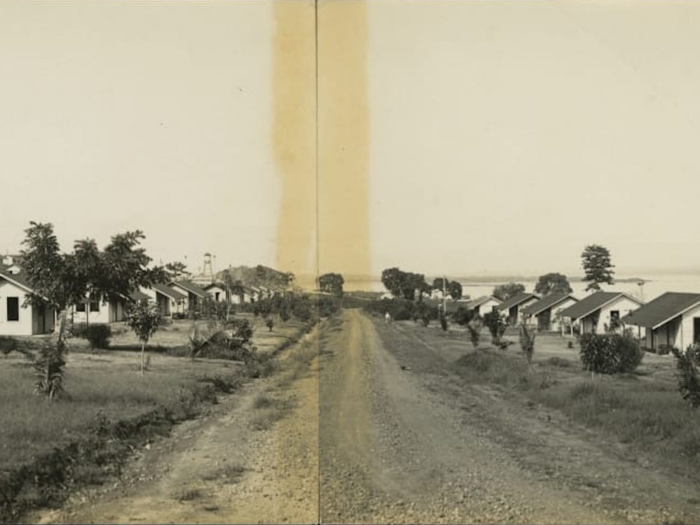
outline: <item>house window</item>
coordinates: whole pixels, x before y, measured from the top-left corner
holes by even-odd
[[[99,312],[100,310],[100,308],[99,301],[90,301],[90,312]]]
[[[19,321],[19,297],[7,297],[7,321]]]
[[[83,312],[83,314],[86,310],[86,306],[85,303],[78,303],[75,308],[76,312]]]

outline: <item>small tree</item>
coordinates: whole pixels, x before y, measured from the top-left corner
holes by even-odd
[[[608,249],[599,245],[587,245],[582,254],[582,264],[585,274],[583,281],[588,283],[586,291],[593,290],[597,291],[601,289],[600,284],[603,283],[611,285],[614,283],[613,275],[614,275],[613,266],[611,262],[611,256]]]
[[[468,322],[467,327],[469,334],[470,340],[474,348],[478,347],[480,341],[481,331],[483,327],[483,321],[480,316],[476,316]]]
[[[268,329],[271,333],[273,330],[274,325],[274,321],[272,317],[268,317],[265,323],[268,328]]]
[[[145,365],[145,346],[158,329],[161,323],[161,316],[156,306],[145,301],[141,301],[131,306],[126,317],[126,323],[134,332],[141,343],[141,365],[140,372],[143,376]]]
[[[484,315],[484,322],[491,334],[493,343],[499,345],[508,325],[498,311],[491,311]]]
[[[530,331],[524,323],[520,325],[520,342],[521,348],[528,362],[531,363],[534,352],[536,333]]]
[[[698,369],[700,366],[700,347],[696,344],[687,348],[686,352],[683,353],[673,347],[672,351],[676,359],[676,376],[682,398],[694,409],[700,408],[700,373]]]
[[[525,285],[518,283],[511,282],[505,284],[499,285],[495,287],[492,293],[492,296],[502,301],[504,301],[521,293],[525,291]]]

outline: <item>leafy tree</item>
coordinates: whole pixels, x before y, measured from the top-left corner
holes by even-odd
[[[272,317],[268,317],[265,323],[268,328],[268,329],[271,333],[273,330],[274,325],[274,321]]]
[[[382,283],[385,287],[393,296],[398,297],[402,296],[402,286],[405,275],[399,268],[391,268],[383,270],[381,279]]]
[[[415,273],[402,271],[398,268],[392,268],[382,271],[382,282],[388,291],[389,291],[396,297],[403,297],[409,300],[416,300],[416,292],[418,292],[418,302],[422,301],[423,292],[430,291],[430,286],[426,283],[424,275]]]
[[[585,274],[583,281],[588,282],[586,291],[593,290],[601,290],[600,284],[604,283],[610,285],[614,284],[614,267],[611,262],[611,256],[608,249],[599,245],[587,245],[582,254],[582,264]]]
[[[433,282],[432,289],[437,290],[441,290],[445,289],[450,297],[451,297],[455,300],[462,298],[463,291],[462,286],[459,282],[441,278],[436,278]]]
[[[72,253],[62,253],[52,224],[32,222],[26,231],[22,253],[22,270],[33,292],[28,295],[26,303],[38,306],[53,306],[58,312],[53,351],[46,353],[48,359],[55,359],[55,363],[65,362],[67,310],[70,306],[84,301],[86,297],[101,299],[118,300],[127,297],[141,286],[150,286],[154,283],[167,281],[167,277],[162,267],[147,268],[151,260],[140,245],[141,240],[145,238],[142,232],[136,231],[115,235],[103,252],[99,251],[94,241],[87,239],[76,242]],[[49,362],[46,369],[52,369],[53,365]]]
[[[140,372],[143,376],[145,365],[145,346],[158,329],[162,320],[159,312],[157,306],[146,301],[140,301],[131,306],[126,316],[126,325],[132,329],[141,343],[141,363]]]
[[[344,279],[342,275],[338,273],[327,273],[319,277],[319,287],[322,292],[330,293],[339,297],[343,296],[343,291]]]
[[[534,290],[536,294],[547,295],[558,293],[570,293],[573,291],[566,276],[560,273],[552,272],[540,276]]]
[[[183,279],[188,279],[191,275],[191,273],[187,271],[187,267],[186,264],[180,261],[176,261],[165,264],[165,271],[167,272],[169,279],[175,281]]]
[[[464,327],[474,316],[474,311],[467,308],[461,305],[457,309],[453,314],[453,318],[456,323]]]
[[[504,301],[521,293],[525,291],[525,285],[518,283],[512,282],[496,286],[493,291],[492,296],[502,301]]]

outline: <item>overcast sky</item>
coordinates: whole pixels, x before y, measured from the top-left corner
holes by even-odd
[[[376,0],[367,6],[367,96],[369,111],[369,183],[372,269],[376,272],[393,265],[430,274],[579,272],[580,254],[586,243],[608,246],[621,275],[662,267],[700,267],[700,245],[696,234],[700,208],[700,3],[687,2],[413,2]],[[280,181],[272,155],[272,8],[267,2],[128,2],[3,2],[0,6],[0,225],[0,251],[16,251],[29,220],[53,221],[66,249],[75,238],[94,237],[102,244],[116,231],[144,229],[150,254],[164,262],[186,256],[195,270],[205,250],[216,254],[218,263],[274,264]]]

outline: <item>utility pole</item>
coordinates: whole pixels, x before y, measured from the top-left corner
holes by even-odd
[[[447,317],[446,316],[446,297],[447,299],[446,290],[446,282],[447,280],[445,276],[443,276],[443,316]]]

